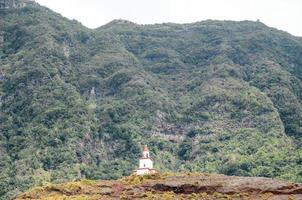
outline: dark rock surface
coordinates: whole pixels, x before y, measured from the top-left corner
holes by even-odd
[[[166,174],[142,177],[132,176],[116,181],[99,181],[93,182],[83,181],[49,186],[34,189],[18,197],[17,200],[24,199],[76,199],[80,198],[85,199],[202,199],[206,200],[223,199],[267,200],[302,200],[302,184],[298,184],[285,181],[267,178],[255,177],[245,177],[229,176],[214,174],[190,174]]]

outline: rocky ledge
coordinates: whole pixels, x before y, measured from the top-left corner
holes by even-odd
[[[197,174],[190,173],[186,174],[160,174],[149,176],[140,177],[136,176],[131,176],[115,181],[95,181],[85,180],[55,185],[49,185],[42,187],[33,189],[19,196],[15,199],[65,199],[89,199],[93,200],[100,199],[197,199],[212,200],[216,199],[237,200],[296,200],[302,200],[302,184],[298,184],[285,181],[267,178],[255,177],[245,177],[227,176],[215,174]]]

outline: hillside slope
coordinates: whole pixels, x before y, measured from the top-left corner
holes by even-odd
[[[116,20],[95,30],[87,29],[77,22],[68,20],[46,8],[36,6],[19,9],[0,10],[0,151],[0,196],[4,198],[11,197],[33,186],[43,185],[49,182],[61,182],[76,179],[115,179],[125,175],[129,175],[136,165],[142,146],[146,144],[151,148],[158,169],[162,171],[192,171],[217,172],[231,175],[277,177],[302,183],[302,150],[301,146],[302,124],[302,39],[278,30],[270,28],[259,22],[206,21],[190,24],[173,24],[139,25],[123,20]]]
[[[16,200],[27,199],[46,200],[57,199],[55,200],[82,199],[92,200],[103,199],[161,199],[170,200],[174,199],[207,200],[225,199],[242,200],[246,199],[269,200],[275,200],[302,199],[302,185],[268,178],[252,177],[245,177],[227,176],[212,174],[188,174],[165,174],[152,176],[138,177],[134,176],[126,177],[120,180],[114,181],[93,181],[85,180],[56,185],[50,185],[39,188],[35,188],[17,197]]]

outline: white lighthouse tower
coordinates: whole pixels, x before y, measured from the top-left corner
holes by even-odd
[[[153,161],[151,157],[150,158],[150,153],[148,148],[149,147],[145,146],[143,151],[142,156],[139,160],[139,167],[136,171],[135,169],[134,172],[136,175],[153,174],[157,172],[156,171],[153,167]]]

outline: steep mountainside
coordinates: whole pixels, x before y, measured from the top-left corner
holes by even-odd
[[[143,144],[148,144],[152,152],[158,169],[162,171],[192,171],[217,172],[230,175],[275,177],[302,182],[302,105],[302,39],[278,30],[270,28],[259,22],[206,21],[190,24],[175,24],[139,25],[124,20],[116,20],[95,30],[87,29],[77,22],[68,20],[46,8],[37,6],[18,9],[0,9],[0,195],[4,199],[15,195],[33,186],[38,186],[50,182],[59,182],[76,179],[111,179],[130,174],[135,166]]]

